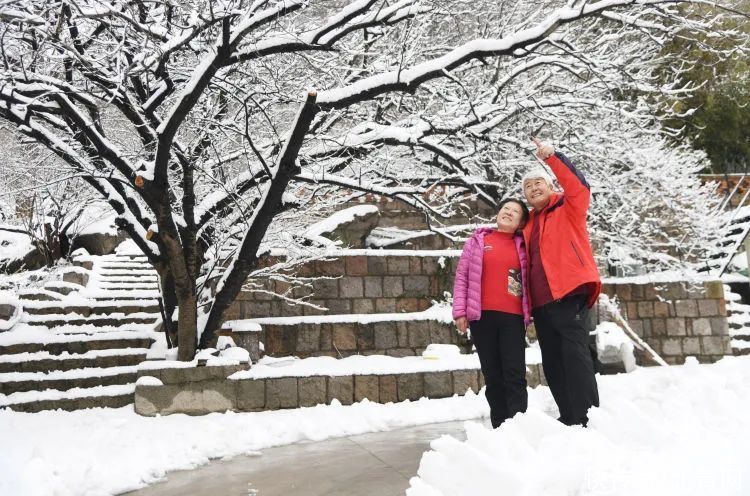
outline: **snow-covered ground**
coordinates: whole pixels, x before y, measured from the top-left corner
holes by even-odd
[[[464,443],[445,437],[435,441],[422,461],[418,478],[413,478],[409,496],[502,494],[517,495],[745,495],[750,494],[750,470],[745,451],[750,440],[750,357],[735,357],[713,365],[639,369],[627,375],[599,377],[602,408],[592,411],[590,429],[564,427],[555,421],[556,411],[547,387],[530,390],[530,411],[493,432],[474,422],[467,423],[469,440]],[[214,414],[202,417],[178,415],[150,418],[134,415],[131,407],[70,412],[48,411],[32,414],[0,410],[0,495],[113,495],[163,479],[167,471],[193,468],[212,459],[253,453],[271,446],[392,429],[433,422],[476,419],[489,413],[484,396],[471,394],[461,397],[384,405],[365,402],[349,406],[335,405],[275,412]]]
[[[750,444],[750,358],[731,357],[711,366],[700,366],[694,362],[682,367],[640,369],[630,374],[599,378],[602,407],[591,411],[589,429],[565,427],[536,407],[513,419],[494,432],[475,422],[466,422],[467,439],[463,443],[447,435],[434,441],[421,460],[418,476],[413,478],[407,496],[493,495],[666,496],[745,496],[750,494],[750,466],[746,449]]]

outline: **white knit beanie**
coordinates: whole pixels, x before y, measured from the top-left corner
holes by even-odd
[[[527,172],[522,178],[522,188],[524,187],[527,181],[534,179],[543,179],[547,182],[550,187],[554,187],[554,182],[552,176],[544,169],[540,167],[535,167]]]

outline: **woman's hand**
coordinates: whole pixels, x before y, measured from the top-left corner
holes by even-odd
[[[467,332],[468,326],[468,319],[465,317],[461,317],[457,319],[456,318],[455,323],[460,333],[464,334]]]

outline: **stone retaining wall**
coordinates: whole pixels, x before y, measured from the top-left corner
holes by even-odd
[[[296,288],[293,293],[295,297],[314,295],[308,302],[330,309],[326,312],[307,306],[289,304],[285,301],[268,293],[243,291],[229,310],[225,320],[271,317],[330,314],[360,314],[410,312],[422,311],[430,307],[432,300],[444,300],[444,291],[452,291],[453,279],[458,257],[438,255],[430,256],[415,256],[405,253],[401,255],[372,256],[356,255],[343,255],[336,260],[310,262],[300,267],[298,274],[303,277],[327,277],[314,280],[309,288]],[[262,290],[283,294],[290,286],[285,282],[265,280],[260,282]]]
[[[476,393],[484,386],[482,374],[474,369],[401,374],[291,377],[234,380],[225,378],[235,372],[237,367],[204,367],[140,371],[138,375],[148,375],[160,378],[164,385],[136,385],[135,398],[135,412],[141,415],[150,416],[180,413],[191,415],[201,415],[213,412],[236,411],[260,411],[314,406],[318,404],[330,404],[334,399],[346,405],[366,399],[379,403],[398,402],[406,400],[417,400],[422,397],[441,398],[464,394],[470,389]],[[540,364],[529,364],[527,368],[527,381],[530,388],[545,383]]]
[[[321,356],[344,357],[357,354],[366,355],[378,354],[398,357],[420,355],[429,344],[435,343],[460,345],[467,352],[470,344],[466,337],[458,333],[453,323],[446,323],[433,320],[404,320],[367,323],[347,322],[325,323],[308,323],[281,325],[263,324],[260,339],[264,344],[266,356],[287,356],[292,355],[300,357]]]
[[[682,364],[687,356],[695,356],[700,362],[710,363],[732,354],[728,330],[726,304],[724,299],[723,286],[720,281],[707,281],[698,283],[678,282],[638,284],[622,283],[608,283],[603,285],[603,292],[611,297],[617,296],[620,310],[632,329],[670,364]],[[654,364],[643,353],[637,352],[636,357],[639,364],[648,365]]]

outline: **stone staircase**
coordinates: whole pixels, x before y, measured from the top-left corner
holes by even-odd
[[[120,407],[132,403],[138,364],[145,360],[150,347],[162,335],[154,331],[161,319],[158,303],[157,275],[143,256],[124,248],[115,254],[104,256],[80,256],[75,259],[74,266],[65,269],[61,281],[47,282],[44,287],[21,291],[19,295],[23,308],[21,319],[10,331],[0,334],[0,406],[27,412],[55,409],[73,410],[94,407]]]
[[[730,286],[725,284],[724,289],[725,296],[727,303],[727,311],[728,315],[727,319],[729,326],[729,333],[731,337],[731,343],[732,351],[735,356],[744,355],[750,355],[750,305],[741,303],[741,298],[739,294],[732,292]]]

